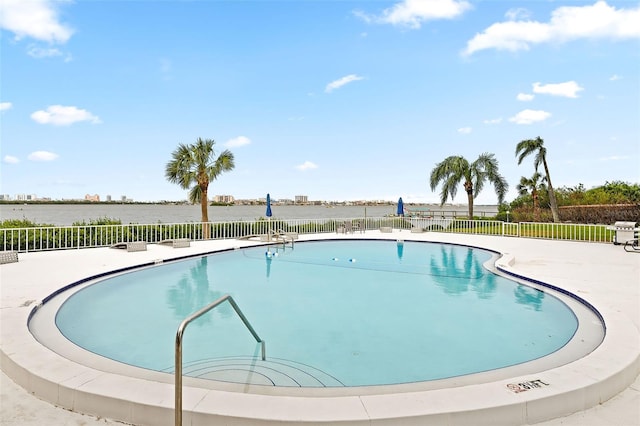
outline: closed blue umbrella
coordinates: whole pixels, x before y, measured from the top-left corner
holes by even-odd
[[[268,192],[266,199],[266,215],[268,219],[268,241],[272,240],[271,239],[271,229],[270,220],[272,215],[271,204],[270,194]]]
[[[267,194],[266,201],[266,215],[267,217],[271,217],[272,215],[271,205],[270,194]]]
[[[404,214],[404,209],[402,197],[400,197],[398,201],[397,211],[397,215],[399,216],[403,216]]]

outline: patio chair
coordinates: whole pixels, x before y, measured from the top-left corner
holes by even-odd
[[[635,239],[629,240],[624,243],[624,250],[628,252],[631,252],[640,253],[639,239]]]
[[[345,235],[347,233],[353,233],[353,225],[351,221],[349,220],[347,221],[345,221],[344,226],[345,230],[344,231]]]

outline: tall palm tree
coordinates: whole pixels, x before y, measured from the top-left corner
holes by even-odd
[[[469,163],[463,156],[451,156],[436,165],[432,171],[430,177],[430,184],[431,190],[435,190],[438,184],[442,183],[441,196],[441,206],[445,203],[450,195],[452,200],[455,196],[459,185],[462,181],[468,198],[468,205],[469,219],[473,218],[473,201],[483,188],[486,181],[489,181],[494,187],[498,199],[498,203],[503,203],[505,195],[508,189],[508,185],[504,177],[501,176],[498,171],[498,162],[495,158],[494,154],[486,153],[482,153],[473,163]]]
[[[189,200],[193,203],[201,203],[201,222],[204,224],[208,222],[208,185],[223,172],[232,170],[235,166],[233,154],[229,150],[225,150],[216,158],[214,148],[214,140],[198,138],[194,144],[179,144],[172,154],[172,160],[166,163],[165,176],[169,182],[177,183],[184,189],[189,189]],[[208,226],[203,225],[203,238],[209,238],[209,230]]]
[[[535,152],[534,165],[536,171],[541,163],[544,168],[551,211],[552,211],[553,221],[557,223],[560,221],[559,216],[557,203],[551,180],[547,162],[546,159],[547,150],[544,146],[544,141],[539,136],[535,139],[523,140],[517,144],[515,153],[518,158],[518,164],[521,164],[524,158]]]

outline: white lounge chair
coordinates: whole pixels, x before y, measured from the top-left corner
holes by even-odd
[[[1,251],[0,254],[0,264],[2,264],[18,262],[18,252],[16,251]]]
[[[163,245],[170,246],[174,248],[179,248],[190,247],[190,239],[186,238],[181,238],[179,239],[166,239],[158,242],[159,245]]]
[[[132,242],[122,242],[114,244],[109,248],[121,249],[125,249],[129,252],[142,251],[147,251],[147,241],[134,241]]]

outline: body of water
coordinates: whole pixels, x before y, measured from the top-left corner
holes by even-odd
[[[134,204],[0,204],[0,220],[28,220],[38,224],[61,225],[71,225],[75,222],[87,222],[103,218],[118,219],[124,224],[135,223],[141,224],[162,223],[176,223],[199,222],[201,218],[200,205]],[[396,205],[372,206],[298,206],[290,205],[284,206],[272,205],[273,219],[357,218],[364,217],[380,217],[395,214]],[[214,222],[221,221],[254,220],[265,217],[265,205],[247,206],[209,206],[209,220]],[[465,215],[468,209],[466,205],[456,206],[429,205],[421,208],[428,208],[436,215],[441,212],[446,216]],[[478,205],[474,207],[474,215],[494,216],[497,212],[497,205]]]

